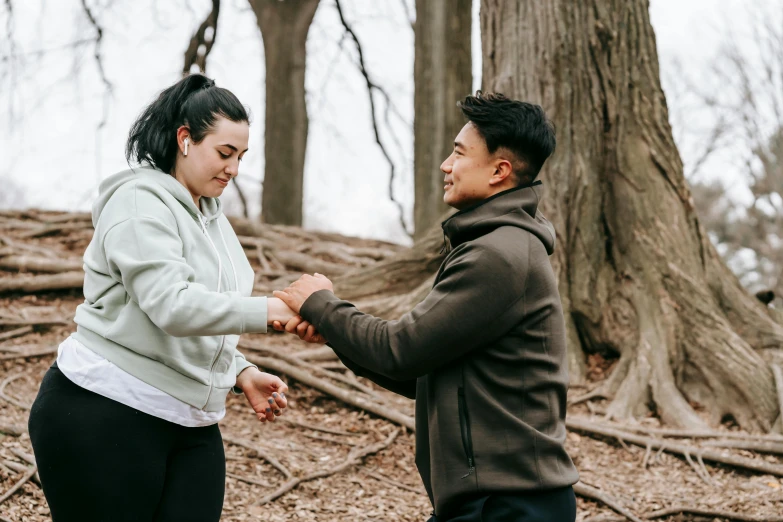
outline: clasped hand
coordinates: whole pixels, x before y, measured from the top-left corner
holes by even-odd
[[[305,274],[282,291],[276,291],[272,294],[281,301],[296,314],[283,325],[281,321],[273,321],[274,330],[297,334],[303,340],[313,343],[325,343],[326,339],[316,331],[315,327],[303,319],[299,314],[306,300],[314,293],[320,290],[333,290],[333,286],[330,280],[321,274],[316,273],[312,275]]]

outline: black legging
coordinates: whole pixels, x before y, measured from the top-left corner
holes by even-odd
[[[46,373],[30,414],[29,431],[45,496],[51,511],[53,522],[217,522],[220,518],[225,488],[225,456],[218,425],[193,428],[185,427],[151,416],[75,385],[54,364]]]

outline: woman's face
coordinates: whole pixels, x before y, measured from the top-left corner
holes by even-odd
[[[177,158],[174,171],[175,178],[189,190],[198,208],[200,197],[217,197],[221,195],[231,179],[237,176],[239,163],[247,150],[249,138],[249,126],[247,122],[236,122],[218,116],[212,129],[201,142],[195,144],[188,128],[182,125],[177,132],[177,139],[180,151]],[[188,139],[187,154],[185,157],[185,139]]]

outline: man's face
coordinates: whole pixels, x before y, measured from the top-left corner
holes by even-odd
[[[442,164],[440,168],[445,173],[444,202],[448,205],[460,210],[485,199],[498,191],[490,181],[496,172],[496,159],[488,151],[485,141],[472,123],[468,122],[461,130],[455,139],[453,152]]]

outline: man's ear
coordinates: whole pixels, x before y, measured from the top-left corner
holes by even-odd
[[[502,158],[498,158],[495,163],[495,170],[490,180],[490,185],[497,185],[505,181],[510,178],[513,179],[513,166],[509,160]]]

